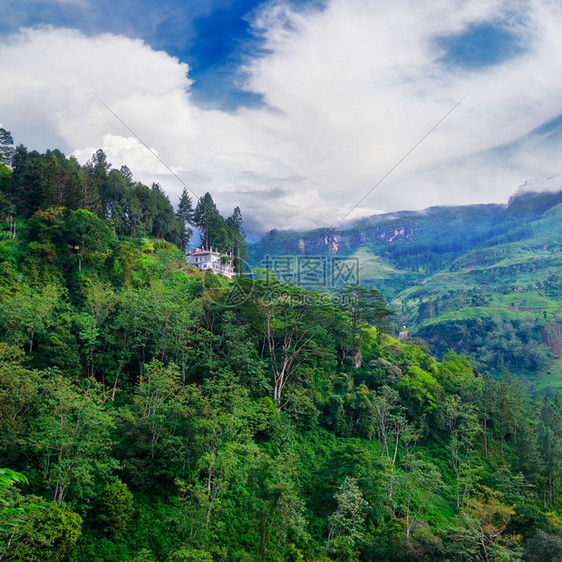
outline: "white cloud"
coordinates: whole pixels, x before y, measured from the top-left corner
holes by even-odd
[[[174,202],[184,186],[93,96],[98,97],[199,195],[210,190],[224,213],[239,203],[252,228],[295,228],[336,223],[464,95],[466,100],[353,213],[372,214],[378,209],[419,208],[436,204],[505,201],[526,179],[560,173],[560,138],[529,137],[504,150],[495,150],[520,138],[561,112],[562,82],[561,10],[556,2],[534,0],[518,4],[486,0],[452,0],[372,2],[361,0],[330,0],[323,9],[297,11],[278,1],[260,12],[254,27],[266,38],[266,53],[247,60],[247,89],[264,97],[267,106],[230,112],[202,110],[190,100],[189,66],[136,40],[113,35],[87,37],[76,31],[50,28],[24,30],[0,46],[1,116],[16,137],[34,148],[62,147],[85,161],[101,146],[115,167],[125,164],[144,182],[160,181]],[[525,44],[522,53],[496,66],[476,70],[445,66],[437,38],[461,32],[476,23],[507,21]]]

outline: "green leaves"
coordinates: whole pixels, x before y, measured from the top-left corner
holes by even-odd
[[[85,388],[76,385],[55,371],[51,371],[48,378],[42,381],[40,388],[42,399],[38,415],[30,422],[30,434],[26,444],[38,457],[43,476],[51,492],[53,500],[60,504],[69,495],[75,498],[85,499],[92,496],[95,479],[106,477],[118,463],[109,455],[110,439],[110,431],[114,425],[113,417],[106,410],[101,398],[99,386],[93,381],[89,381]]]
[[[81,270],[83,260],[96,253],[103,253],[107,248],[112,234],[108,224],[89,211],[82,209],[71,212],[64,224],[67,243],[71,247],[71,253],[77,257],[78,261],[78,269]]]
[[[27,477],[20,473],[7,468],[0,468],[0,538],[3,533],[7,533],[15,536],[17,532],[17,528],[23,524],[34,514],[36,514],[46,507],[47,504],[43,502],[36,502],[35,498],[25,499],[20,500],[20,494],[16,491],[10,494],[7,489],[17,484],[29,484]]]
[[[344,546],[353,548],[356,542],[363,537],[364,529],[365,512],[368,507],[368,502],[364,499],[361,491],[354,478],[346,477],[334,495],[337,505],[337,510],[328,517],[329,529],[326,551],[330,552],[330,548],[334,549],[332,541],[341,543]]]
[[[133,500],[133,496],[125,483],[118,479],[113,482],[107,484],[104,488],[100,504],[100,519],[103,523],[105,532],[111,535],[115,535],[123,533],[127,527],[134,513]]]
[[[16,483],[22,483],[29,484],[26,476],[10,469],[4,468],[0,468],[0,488],[3,488],[11,486]]]
[[[104,216],[113,217],[115,227],[84,210],[40,211],[29,221],[27,240],[0,242],[1,271],[10,274],[2,294],[0,360],[0,456],[11,469],[0,470],[1,539],[10,543],[9,558],[61,560],[77,545],[72,560],[186,559],[247,560],[383,559],[455,559],[457,552],[486,559],[482,539],[490,556],[512,557],[521,552],[513,531],[516,524],[526,540],[539,527],[549,534],[530,544],[537,552],[555,542],[560,526],[543,512],[559,505],[562,425],[559,399],[532,402],[508,375],[498,382],[477,377],[468,358],[447,352],[440,364],[412,340],[406,344],[387,335],[393,315],[379,291],[350,285],[343,292],[344,307],[336,307],[328,294],[284,284],[263,270],[254,279],[239,278],[243,299],[229,299],[231,285],[226,279],[191,274],[180,249],[150,233],[172,238],[175,224],[192,221],[189,196],[185,192],[175,218],[161,187],[135,184],[129,171],[112,170],[101,152],[84,170],[61,154],[31,155],[19,149],[15,164],[19,197],[25,184],[33,195],[45,192],[50,200],[68,196],[95,204],[97,189]],[[201,228],[216,220],[208,241],[242,254],[244,241],[239,209],[223,222],[210,196],[200,200]],[[26,479],[18,470],[29,476],[35,492],[55,500],[44,510],[41,498],[20,492]],[[127,242],[114,238],[112,232],[146,238]],[[505,493],[504,499],[478,485],[484,482]],[[36,185],[38,167],[49,173]]]

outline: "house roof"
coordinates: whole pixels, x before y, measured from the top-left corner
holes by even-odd
[[[216,250],[210,249],[210,250],[202,248],[195,248],[189,253],[189,257],[190,256],[200,255],[198,256],[206,255],[210,255],[219,257],[224,256],[225,256],[232,260],[233,258],[232,254],[230,252],[222,254],[222,253]]]

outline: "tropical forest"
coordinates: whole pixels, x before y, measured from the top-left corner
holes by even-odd
[[[114,168],[100,149],[84,164],[56,149],[40,153],[15,144],[9,130],[0,130],[0,561],[138,562],[175,561],[235,562],[422,561],[562,561],[562,285],[562,193],[516,193],[506,205],[472,205],[393,213],[308,232],[269,232],[260,240],[247,242],[240,207],[221,214],[210,193],[198,198],[186,187],[173,205],[163,186],[142,184],[128,167]],[[232,279],[196,267],[187,257],[198,246],[232,259],[237,273]]]

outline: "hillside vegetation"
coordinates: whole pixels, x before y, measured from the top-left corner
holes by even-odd
[[[499,379],[480,375],[465,356],[449,351],[438,361],[421,345],[392,338],[392,314],[380,290],[348,284],[337,295],[287,284],[263,269],[231,281],[187,267],[182,249],[150,232],[121,234],[101,211],[42,206],[25,214],[5,215],[0,243],[0,560],[45,561],[274,561],[559,560],[562,553],[562,513],[559,499],[562,463],[562,397],[554,392],[532,398],[507,368]],[[385,267],[386,275],[421,275],[404,263]],[[9,186],[3,193],[8,204],[15,205]],[[378,276],[381,261],[374,259],[372,268]]]
[[[324,229],[303,233],[280,234],[271,233],[250,248],[252,264],[257,265],[276,256],[316,256],[360,261],[360,284],[379,288],[386,296],[397,313],[403,334],[423,338],[438,358],[449,349],[469,354],[480,369],[499,375],[504,367],[516,373],[537,390],[561,386],[562,298],[562,191],[557,193],[526,193],[513,197],[507,205],[475,205],[459,207],[435,207],[422,212],[402,212],[372,217],[337,232]]]

